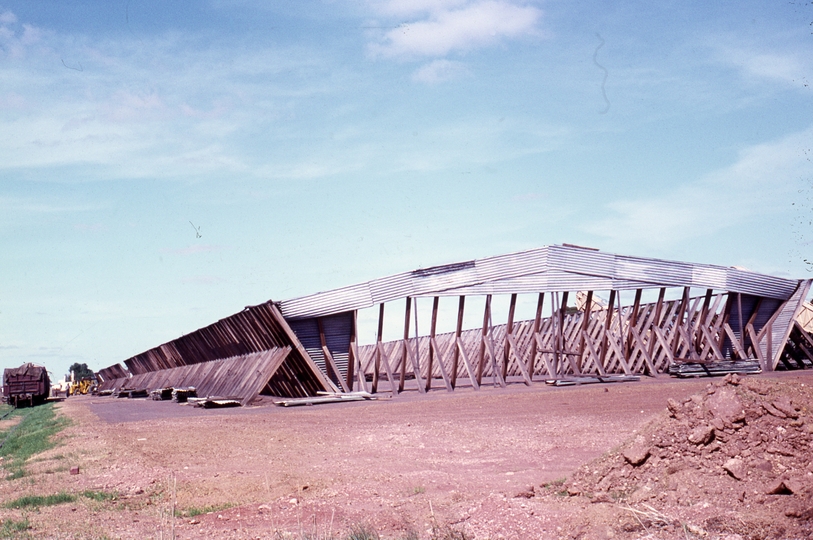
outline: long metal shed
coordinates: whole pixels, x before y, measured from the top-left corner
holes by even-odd
[[[618,255],[572,245],[554,245],[521,252],[414,270],[346,287],[275,303],[271,301],[249,308],[192,333],[125,360],[130,376],[283,347],[292,349],[261,391],[281,397],[299,397],[323,391],[354,390],[399,392],[413,387],[422,393],[438,386],[451,390],[462,385],[478,389],[490,379],[492,384],[525,383],[567,377],[647,374],[655,377],[678,364],[757,363],[764,370],[798,366],[789,361],[784,347],[796,325],[795,319],[809,292],[811,280],[793,280],[730,267]],[[396,301],[405,302],[403,339],[384,343],[382,336],[384,306]],[[357,311],[379,307],[379,329],[375,343],[363,345],[357,342]],[[439,297],[458,297],[456,332],[436,334]],[[410,320],[415,298],[433,298],[432,322],[430,331],[418,336]],[[462,328],[467,296],[485,297],[482,327]],[[517,295],[536,295],[537,307],[535,319],[514,321]],[[509,296],[510,308],[505,323],[494,324],[491,307],[494,295]],[[657,301],[642,302],[643,291],[657,292]],[[634,300],[622,305],[621,291],[634,291]],[[120,365],[101,370],[102,376],[122,373]],[[599,302],[599,292],[609,299]],[[542,317],[545,306],[551,315]]]

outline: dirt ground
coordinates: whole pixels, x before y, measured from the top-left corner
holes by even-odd
[[[813,371],[754,377],[745,381],[652,379],[639,382],[559,388],[513,385],[505,389],[436,391],[425,397],[411,392],[392,399],[291,408],[267,405],[237,409],[204,410],[173,403],[85,396],[72,397],[58,406],[72,421],[58,447],[31,461],[25,478],[0,481],[0,504],[24,494],[82,493],[87,490],[115,494],[113,501],[79,497],[77,502],[30,511],[0,509],[0,519],[29,520],[33,538],[312,538],[342,538],[359,527],[378,531],[382,538],[492,539],[503,538],[810,538],[807,522],[813,515],[807,488],[813,426]]]

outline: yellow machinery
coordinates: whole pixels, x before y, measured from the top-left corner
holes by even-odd
[[[91,393],[95,390],[96,386],[96,382],[94,379],[86,377],[77,382],[71,382],[67,392],[67,396],[79,394],[84,395]]]

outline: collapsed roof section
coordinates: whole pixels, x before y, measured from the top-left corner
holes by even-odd
[[[354,389],[380,391],[379,381],[388,381],[388,391],[403,391],[407,380],[425,392],[439,379],[451,391],[460,379],[479,389],[485,376],[503,385],[513,377],[529,385],[536,379],[570,376],[646,373],[655,376],[680,363],[755,362],[763,369],[773,369],[786,360],[783,347],[793,328],[794,320],[809,291],[811,280],[791,280],[736,268],[616,255],[588,248],[562,245],[411,271],[313,295],[250,307],[204,328],[124,361],[132,376],[235,357],[232,370],[217,373],[216,377],[262,377],[262,389],[281,397],[310,397],[318,392]],[[381,343],[384,304],[405,299],[404,339],[388,343]],[[379,305],[378,343],[361,347],[357,344],[356,311]],[[439,297],[459,296],[457,332],[450,334],[434,334]],[[411,335],[410,310],[419,297],[433,297],[432,329],[428,335]],[[291,350],[270,373],[250,374],[250,354],[287,348]],[[468,296],[486,297],[482,328],[462,330],[465,300]],[[518,294],[538,294],[536,319],[514,322],[514,308]],[[491,295],[510,295],[511,308],[505,324],[492,324]],[[641,294],[644,289],[659,289],[658,302],[642,303]],[[101,371],[102,378],[121,378],[123,367],[116,365]],[[635,291],[635,302],[622,306],[620,291]],[[681,289],[676,300],[665,300],[666,289]],[[579,293],[578,307],[568,306],[568,293]],[[593,296],[599,291],[609,291],[607,306]],[[550,317],[541,317],[547,294]],[[287,384],[271,384],[277,376]],[[692,289],[706,293],[692,297]]]

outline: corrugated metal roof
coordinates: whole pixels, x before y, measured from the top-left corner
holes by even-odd
[[[721,266],[617,255],[576,247],[556,245],[515,253],[406,272],[343,288],[280,302],[280,308],[285,318],[299,318],[330,315],[335,313],[371,307],[376,304],[411,296],[474,294],[527,293],[533,292],[671,287],[700,287],[787,300],[798,287],[799,281]]]

